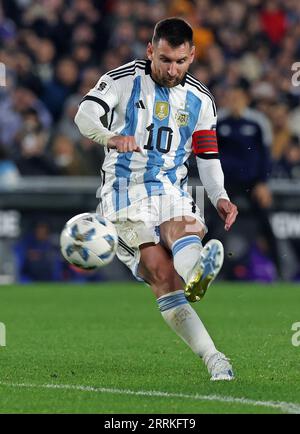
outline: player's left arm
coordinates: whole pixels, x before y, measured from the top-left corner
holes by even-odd
[[[192,148],[196,158],[200,178],[210,200],[217,210],[219,215],[225,223],[224,227],[227,232],[236,220],[238,212],[236,205],[231,202],[225,189],[224,184],[224,176],[220,161],[219,156],[216,132],[216,125],[217,119],[215,106],[211,99],[207,98],[206,104],[201,111],[196,129],[192,138]]]

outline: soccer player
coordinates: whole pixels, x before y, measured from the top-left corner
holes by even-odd
[[[115,224],[119,234],[118,258],[131,269],[135,277],[148,283],[155,294],[160,312],[167,323],[205,363],[212,380],[230,380],[234,378],[232,367],[225,355],[218,351],[199,317],[189,303],[200,300],[220,270],[223,262],[223,246],[218,240],[210,240],[203,248],[202,240],[207,230],[200,211],[187,191],[187,160],[192,151],[196,156],[200,177],[210,199],[225,223],[225,230],[229,230],[236,218],[237,208],[229,199],[224,188],[224,179],[218,155],[216,136],[216,109],[213,97],[205,86],[188,73],[188,69],[194,58],[193,31],[188,23],[179,18],[168,18],[156,24],[152,41],[147,47],[147,60],[136,60],[109,72],[100,78],[95,87],[83,98],[75,118],[75,122],[82,134],[105,146],[106,155],[103,166],[103,183],[101,193],[103,214]]]

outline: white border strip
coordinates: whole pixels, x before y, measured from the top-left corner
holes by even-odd
[[[255,406],[273,408],[278,409],[285,413],[296,414],[300,414],[300,404],[275,401],[260,401],[244,398],[238,398],[230,396],[212,395],[196,395],[177,393],[173,393],[158,391],[138,391],[123,389],[118,389],[76,385],[52,384],[40,384],[18,383],[14,383],[0,382],[0,386],[16,388],[52,389],[71,390],[86,392],[119,394],[122,395],[129,395],[153,397],[162,397],[171,398],[190,399],[196,401],[213,401],[229,403],[238,403],[238,404]]]

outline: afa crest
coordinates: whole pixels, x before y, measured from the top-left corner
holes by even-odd
[[[184,127],[188,125],[189,119],[189,112],[185,111],[186,110],[181,110],[179,109],[176,113],[175,118],[178,126],[180,127]]]
[[[169,104],[170,103],[166,102],[159,101],[155,103],[155,111],[154,109],[155,117],[157,118],[161,121],[165,119],[169,116]]]

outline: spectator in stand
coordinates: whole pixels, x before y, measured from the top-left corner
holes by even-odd
[[[15,55],[15,63],[16,81],[20,84],[25,88],[30,89],[38,98],[41,94],[42,88],[42,84],[38,76],[35,72],[34,67],[34,63],[26,53],[22,51],[16,51]]]
[[[25,176],[31,176],[54,175],[59,174],[59,170],[54,163],[45,152],[48,140],[48,134],[43,128],[39,120],[37,112],[33,109],[29,109],[23,114],[22,123],[22,128],[18,131],[15,142],[16,162],[21,174]]]
[[[280,7],[280,2],[277,0],[267,0],[265,6],[261,12],[261,18],[262,28],[268,37],[271,43],[275,45],[278,45],[284,36],[286,32],[287,26],[286,15],[284,9]]]
[[[225,187],[232,201],[237,203],[246,200],[249,208],[247,214],[252,216],[258,227],[258,234],[253,234],[254,238],[258,235],[265,240],[268,247],[268,254],[276,266],[279,276],[281,271],[276,242],[270,224],[268,216],[272,203],[272,196],[266,182],[271,171],[270,148],[272,144],[272,132],[269,120],[261,113],[248,107],[249,103],[246,90],[241,84],[228,90],[226,97],[227,108],[222,110],[218,116],[217,132],[220,156],[225,178]],[[243,207],[239,207],[241,215]],[[250,233],[246,234],[253,239]]]
[[[19,85],[14,91],[0,102],[0,139],[4,146],[11,151],[11,147],[17,133],[22,127],[23,121],[23,114],[32,109],[36,112],[40,123],[43,128],[47,129],[51,126],[52,120],[50,113],[45,106],[35,95],[30,89]]]
[[[46,38],[44,38],[37,41],[35,52],[35,71],[41,82],[44,83],[50,82],[53,78],[54,72],[54,62],[56,54],[55,46],[51,40]]]
[[[72,176],[81,176],[90,174],[89,168],[86,161],[86,158],[82,155],[80,153],[73,142],[66,136],[59,135],[54,138],[52,145],[52,151],[53,157],[55,164],[59,170],[59,175]]]
[[[78,110],[78,106],[82,99],[86,94],[95,84],[98,80],[101,75],[99,68],[94,67],[90,67],[85,69],[81,77],[79,86],[78,91],[67,98],[63,107],[63,112],[59,122],[57,126],[56,132],[63,135],[68,136],[72,141],[76,143],[82,140],[82,136],[76,127],[74,129],[74,117]]]
[[[47,107],[51,113],[53,117],[54,121],[58,121],[62,113],[63,101],[73,93],[76,89],[78,82],[78,68],[76,63],[70,58],[64,58],[59,61],[55,69],[55,75],[53,79],[49,82],[45,84],[42,99]]]
[[[52,241],[50,227],[48,222],[41,221],[35,224],[33,231],[24,236],[16,245],[15,250],[17,256],[18,270],[18,280],[23,283],[35,281],[55,281],[60,279],[61,267],[60,254]]]
[[[74,117],[78,109],[78,106],[83,98],[78,94],[74,94],[68,98],[64,104],[63,113],[57,126],[56,133],[61,134],[70,138],[73,142],[77,142],[81,140],[80,133],[74,129]]]
[[[135,44],[136,34],[134,26],[132,22],[129,20],[127,21],[121,21],[116,29],[116,31],[112,34],[109,42],[109,46],[112,51],[113,52],[117,51],[120,59],[122,63],[126,63],[132,60],[134,44]]]
[[[169,15],[173,16],[177,16],[181,17],[189,22],[193,28],[194,37],[194,41],[196,49],[196,59],[201,60],[206,59],[207,54],[211,45],[213,45],[214,41],[214,36],[210,28],[204,24],[201,14],[197,10],[194,4],[187,0],[173,0],[170,5],[169,10]]]
[[[134,43],[132,47],[134,57],[142,59],[145,58],[145,48],[152,37],[153,28],[152,24],[148,23],[150,22],[146,20],[138,23],[138,26],[136,30],[136,37]]]
[[[72,49],[72,57],[73,59],[76,63],[79,69],[79,76],[80,78],[87,68],[94,66],[92,65],[97,65],[98,62],[96,60],[92,50],[89,44],[82,42],[81,43],[77,43]]]
[[[281,103],[277,103],[279,104],[274,104],[270,110],[270,117],[272,124],[274,137],[272,147],[272,156],[275,163],[280,160],[292,139],[292,133],[289,126],[288,109],[287,104]]]
[[[285,148],[282,154],[280,159],[275,163],[273,170],[273,177],[277,178],[286,179],[300,180],[300,141],[298,136],[293,136],[290,141]]]

